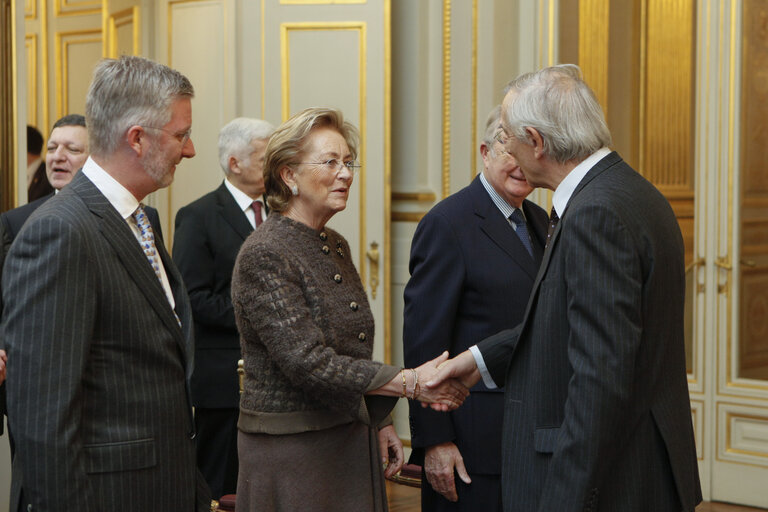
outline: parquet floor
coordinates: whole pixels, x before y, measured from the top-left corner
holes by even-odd
[[[420,508],[419,489],[402,485],[387,482],[387,492],[389,500],[389,508],[390,512],[420,512]],[[705,502],[698,506],[695,512],[766,512],[768,509],[761,509],[738,506],[721,503],[715,503]]]

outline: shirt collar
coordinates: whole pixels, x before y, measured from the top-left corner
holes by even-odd
[[[480,173],[480,180],[483,186],[496,206],[505,218],[508,219],[517,208],[510,205],[492,186],[485,177],[483,173]]]
[[[89,156],[81,171],[85,174],[96,187],[101,192],[124,219],[126,219],[131,216],[139,205],[138,201],[133,194],[129,191],[102,168]]]
[[[572,169],[567,176],[563,179],[554,192],[552,199],[553,206],[558,216],[561,217],[573,193],[581,181],[591,168],[606,156],[611,153],[611,149],[603,147],[585,159]]]
[[[224,181],[225,186],[229,191],[235,200],[241,210],[244,211],[252,205],[253,199],[244,192],[231,183],[227,178]],[[257,198],[258,201],[262,202],[261,198]]]

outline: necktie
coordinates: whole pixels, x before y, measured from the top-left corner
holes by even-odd
[[[161,267],[161,261],[156,248],[154,234],[150,223],[141,203],[132,215],[140,231],[140,245],[153,269],[163,289],[170,304],[173,304],[173,299],[169,295],[169,290],[166,290],[162,280]]]
[[[553,205],[551,210],[546,241],[545,248],[549,245],[550,239],[558,222],[559,222],[559,218]]]
[[[522,211],[518,208],[513,211],[509,218],[516,226],[516,232],[521,241],[528,253],[532,256],[532,249],[530,237],[525,220],[523,216]]]
[[[252,201],[251,207],[254,213],[255,217],[255,227],[259,227],[263,221],[262,216],[262,205],[260,201]]]

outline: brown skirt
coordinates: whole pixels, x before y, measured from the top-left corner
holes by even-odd
[[[346,512],[384,512],[388,511],[383,473],[376,431],[363,423],[355,422],[323,430],[281,435],[238,433],[239,472],[236,509],[240,512],[291,512],[295,511],[318,512],[331,511]]]

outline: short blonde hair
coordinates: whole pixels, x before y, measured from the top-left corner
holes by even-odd
[[[264,173],[265,192],[269,206],[273,211],[280,212],[284,211],[293,197],[290,189],[283,181],[280,174],[281,169],[299,163],[299,156],[306,144],[313,129],[323,127],[335,129],[345,140],[354,160],[357,156],[357,152],[359,137],[357,129],[349,122],[344,121],[341,111],[331,108],[315,107],[306,109],[296,114],[278,127],[270,139],[266,149]]]

